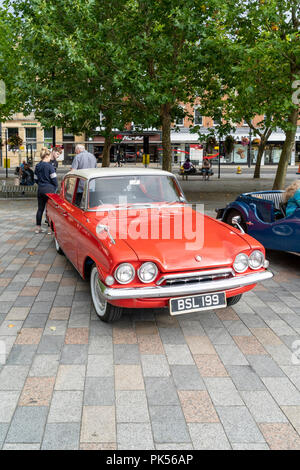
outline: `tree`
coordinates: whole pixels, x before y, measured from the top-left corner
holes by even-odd
[[[117,32],[118,40],[126,44],[120,51],[123,56],[124,68],[123,66],[125,88],[128,99],[136,109],[134,121],[146,127],[151,126],[161,128],[162,134],[163,160],[163,169],[171,171],[172,155],[170,132],[172,124],[184,114],[180,106],[181,103],[193,103],[195,96],[196,78],[201,72],[201,65],[205,66],[202,60],[204,43],[206,38],[213,35],[215,24],[214,16],[222,3],[218,0],[209,1],[201,0],[178,0],[174,3],[170,0],[163,1],[143,0],[133,0],[126,3],[124,12],[123,23],[117,25]],[[130,40],[127,39],[130,31]]]
[[[297,122],[299,115],[299,104],[293,103],[292,96],[294,92],[293,85],[300,76],[300,23],[299,19],[300,7],[298,0],[263,0],[259,2],[252,0],[245,2],[239,1],[232,1],[228,17],[229,23],[233,25],[231,29],[235,43],[244,45],[246,52],[250,54],[257,78],[251,82],[256,84],[254,88],[255,96],[260,96],[267,115],[267,120],[270,130],[279,127],[284,131],[286,136],[272,189],[280,189],[284,187],[287,168],[291,155],[291,151],[294,144]],[[261,137],[261,142],[265,141],[269,131],[265,125],[266,134]]]
[[[14,77],[18,72],[18,56],[14,47],[14,33],[10,21],[12,17],[11,13],[6,11],[5,8],[0,7],[0,122],[5,120],[10,117],[13,112],[17,111],[20,103],[18,94],[15,89],[14,84]]]
[[[122,0],[114,1],[95,2],[82,0],[37,0],[31,3],[24,0],[15,0],[9,2],[14,14],[12,21],[15,33],[16,48],[20,61],[20,69],[15,81],[20,91],[20,97],[23,103],[22,110],[25,114],[34,110],[36,116],[45,127],[55,126],[68,128],[75,133],[86,133],[90,135],[100,123],[100,112],[103,116],[101,133],[105,136],[105,143],[103,159],[103,166],[109,166],[109,152],[112,142],[115,128],[122,130],[131,117],[130,102],[124,98],[122,86],[122,69],[118,57],[118,44],[115,40],[115,28],[122,14]]]

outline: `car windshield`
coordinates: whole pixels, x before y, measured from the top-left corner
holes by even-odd
[[[146,205],[154,203],[163,202],[171,203],[184,201],[184,197],[174,177],[162,175],[123,175],[121,176],[101,177],[90,180],[89,185],[89,208],[93,209],[102,205],[125,205],[138,204]]]

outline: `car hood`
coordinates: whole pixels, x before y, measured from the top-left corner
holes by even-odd
[[[200,269],[210,267],[219,267],[231,265],[237,254],[250,248],[249,237],[245,237],[236,229],[194,210],[189,206],[183,205],[152,210],[148,209],[129,211],[113,211],[102,216],[98,223],[106,225],[116,242],[115,248],[122,247],[124,242],[133,250],[140,261],[152,261],[158,264],[162,272]]]

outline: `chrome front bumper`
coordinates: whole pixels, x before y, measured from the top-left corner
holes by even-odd
[[[197,282],[184,285],[143,287],[135,288],[112,288],[105,286],[99,279],[99,283],[102,294],[107,301],[133,299],[161,298],[170,297],[186,296],[194,294],[199,294],[230,290],[258,283],[272,278],[273,274],[269,271],[266,271],[234,277],[233,278],[213,281],[201,282]]]

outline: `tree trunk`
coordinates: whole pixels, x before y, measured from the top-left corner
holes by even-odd
[[[282,150],[279,163],[278,164],[276,175],[273,185],[273,190],[277,190],[284,189],[287,169],[291,155],[292,150],[295,143],[295,139],[297,126],[297,122],[299,113],[299,109],[295,108],[290,115],[287,121],[293,126],[291,130],[286,131],[286,138]]]
[[[253,178],[256,179],[256,178],[260,178],[261,163],[264,152],[266,145],[266,140],[263,138],[262,137],[259,145],[257,157],[254,174]]]
[[[161,111],[160,116],[161,114],[162,128],[162,142],[163,154],[162,169],[171,172],[172,170],[172,158],[171,135],[171,114],[170,116],[171,105],[168,103],[161,106]]]
[[[105,138],[105,142],[103,152],[102,163],[102,167],[109,167],[110,165],[110,151],[112,143],[112,138],[113,137],[109,136]]]

